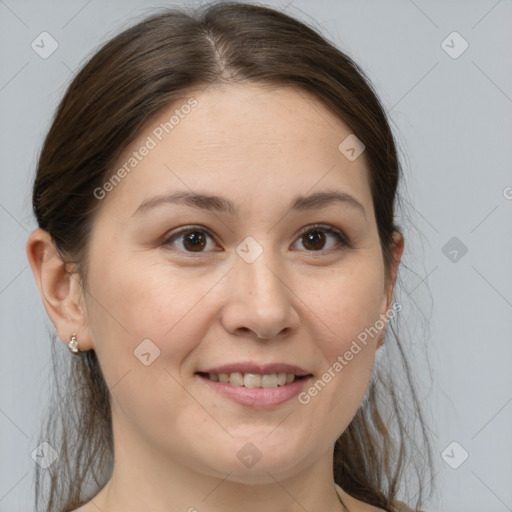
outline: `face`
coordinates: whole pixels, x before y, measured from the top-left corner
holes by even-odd
[[[89,269],[85,302],[88,332],[112,395],[114,435],[129,442],[130,450],[151,451],[191,470],[244,482],[265,482],[285,478],[311,465],[328,453],[354,416],[368,387],[379,336],[368,336],[364,345],[360,333],[375,325],[390,305],[364,153],[351,162],[337,147],[352,131],[314,98],[290,88],[266,88],[254,85],[229,85],[196,91],[157,116],[117,162],[118,178],[96,192],[100,200],[89,248]],[[281,374],[295,374],[294,381],[286,384]]]

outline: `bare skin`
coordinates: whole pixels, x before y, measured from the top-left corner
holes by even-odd
[[[157,144],[99,202],[90,242],[88,277],[83,294],[77,275],[67,275],[47,233],[39,229],[30,234],[26,251],[47,311],[63,343],[76,331],[81,350],[95,349],[111,393],[115,454],[114,473],[107,484],[80,512],[116,512],[194,510],[201,512],[262,511],[343,511],[333,482],[332,459],[333,444],[353,419],[367,389],[376,352],[383,341],[384,330],[374,337],[306,404],[294,397],[278,405],[265,408],[243,405],[215,392],[197,372],[232,362],[285,363],[300,366],[312,374],[304,389],[309,389],[352,345],[357,336],[390,310],[397,268],[403,251],[403,238],[396,236],[390,279],[386,279],[364,155],[350,162],[337,147],[352,131],[315,99],[292,88],[271,88],[248,84],[213,87],[189,93],[199,102],[161,141],[153,133],[187,98],[158,115],[119,160],[117,169],[152,136]],[[208,211],[179,203],[163,203],[135,214],[139,205],[148,198],[177,191],[213,194],[231,200],[239,213]],[[362,207],[343,201],[326,203],[307,210],[291,210],[291,202],[298,196],[333,190],[351,195]],[[133,351],[147,338],[161,352],[149,365],[143,364]],[[250,235],[263,252],[249,264],[235,249]],[[236,454],[251,442],[262,456],[257,463],[248,468]],[[352,512],[379,510],[342,493],[342,499]],[[197,252],[184,235],[199,231],[194,240],[205,244]],[[336,229],[351,241],[349,247],[338,240]],[[304,236],[303,229],[317,234],[316,241]],[[327,225],[336,232],[322,231]]]

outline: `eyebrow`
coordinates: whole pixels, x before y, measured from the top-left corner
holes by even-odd
[[[144,200],[131,216],[139,215],[163,204],[170,204],[177,203],[208,211],[212,211],[229,214],[233,216],[237,216],[238,210],[234,203],[226,198],[214,195],[204,194],[185,191],[160,195]],[[361,212],[366,220],[366,213],[362,204],[352,196],[347,193],[339,191],[326,191],[314,193],[306,196],[297,196],[291,201],[290,210],[299,212],[322,208],[334,203],[340,203],[351,207]]]

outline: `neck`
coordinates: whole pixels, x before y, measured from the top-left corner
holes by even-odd
[[[339,499],[333,479],[332,466],[332,452],[325,454],[303,470],[284,475],[277,471],[261,473],[257,484],[246,481],[234,481],[232,474],[215,475],[213,468],[209,473],[196,470],[191,460],[181,464],[153,446],[136,441],[123,430],[114,428],[115,450],[113,473],[108,483],[91,502],[103,512],[138,512],[145,509],[154,512],[167,512],[171,510],[182,510],[190,512],[238,512],[242,509],[246,512],[259,512],[263,510],[270,512],[302,512],[306,510],[325,510],[341,512],[345,510]]]

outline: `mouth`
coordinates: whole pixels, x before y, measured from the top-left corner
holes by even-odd
[[[293,373],[283,373],[285,372],[276,373],[262,374],[250,372],[239,372],[223,373],[225,372],[215,373],[197,372],[197,375],[214,382],[218,382],[238,387],[253,388],[261,388],[270,389],[285,386],[296,381],[304,380],[312,374],[304,375],[297,375]]]
[[[250,363],[225,365],[221,367],[211,368],[206,371],[199,371],[195,374],[217,397],[221,396],[244,406],[263,408],[272,408],[290,400],[301,392],[313,375],[299,367],[283,364],[273,364],[261,366]]]

